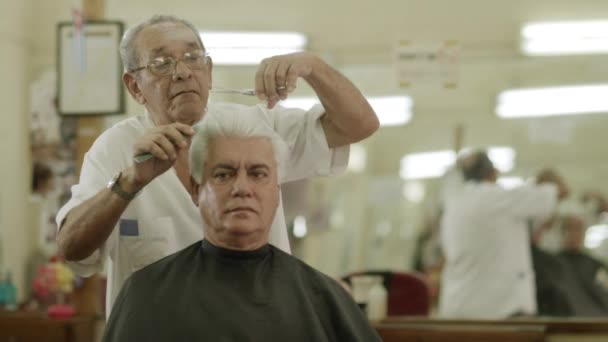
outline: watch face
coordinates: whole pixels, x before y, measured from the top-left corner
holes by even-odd
[[[118,173],[112,177],[112,179],[108,182],[107,187],[107,188],[111,188],[117,181],[119,178],[121,174],[120,172]]]
[[[139,192],[131,193],[125,192],[121,187],[119,181],[121,176],[121,172],[118,172],[112,179],[108,184],[108,187],[111,191],[119,196],[124,199],[128,201],[132,200]]]

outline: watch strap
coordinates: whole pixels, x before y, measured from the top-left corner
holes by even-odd
[[[115,180],[110,188],[111,191],[127,201],[130,201],[135,198],[139,191],[131,193],[124,190],[120,185],[120,181],[122,174],[123,173],[119,173],[116,178],[116,180]]]

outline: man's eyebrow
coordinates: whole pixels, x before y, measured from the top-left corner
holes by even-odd
[[[264,163],[255,163],[257,164],[252,164],[247,168],[252,169],[260,169],[260,168],[269,170],[270,168],[270,166]]]
[[[157,57],[155,56],[162,55],[164,53],[165,49],[164,47],[158,47],[160,48],[156,48],[151,51],[151,55]]]
[[[219,169],[226,169],[233,170],[237,168],[234,165],[226,163],[219,163],[215,165],[214,165],[212,169],[214,170]]]

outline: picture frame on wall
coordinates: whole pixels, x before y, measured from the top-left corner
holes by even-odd
[[[124,114],[125,108],[125,95],[122,83],[122,65],[119,53],[119,45],[124,29],[123,23],[119,21],[91,21],[78,26],[71,22],[60,22],[57,27],[57,49],[58,53],[57,64],[58,75],[57,80],[57,105],[59,114],[71,116]]]

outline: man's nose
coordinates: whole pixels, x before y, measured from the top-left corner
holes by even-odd
[[[175,62],[174,71],[172,76],[174,81],[175,80],[184,79],[189,79],[192,75],[192,71],[190,67],[180,60],[179,60]]]
[[[235,196],[248,196],[252,194],[252,186],[251,181],[246,173],[247,172],[239,172],[237,175],[233,184],[232,195]]]

